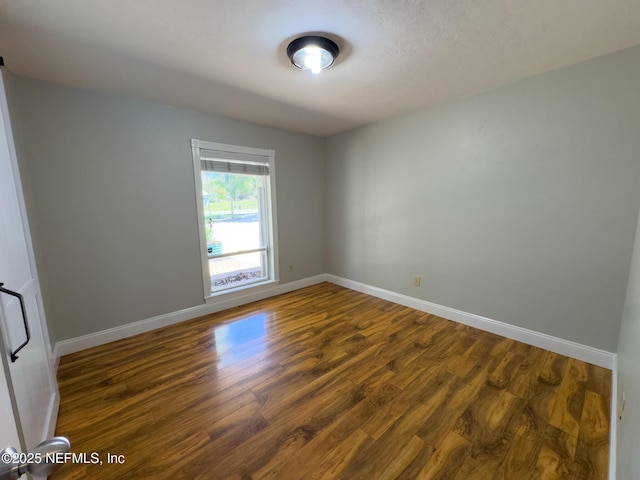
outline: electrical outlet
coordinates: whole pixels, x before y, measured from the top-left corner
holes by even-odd
[[[288,267],[288,271],[291,272],[293,272],[294,268],[294,267],[291,263]]]
[[[622,420],[623,415],[625,406],[626,399],[625,398],[625,393],[623,390],[622,395],[622,397],[618,407],[618,416],[619,420]]]
[[[421,284],[421,277],[419,276],[414,276],[414,281],[413,279],[414,286],[419,287]]]

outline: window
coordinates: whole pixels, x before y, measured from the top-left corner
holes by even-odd
[[[275,151],[207,142],[193,139],[192,144],[203,269],[204,292],[206,298],[244,288],[277,281],[277,252],[275,238],[276,226],[275,203]]]

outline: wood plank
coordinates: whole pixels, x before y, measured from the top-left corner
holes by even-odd
[[[589,479],[605,478],[608,469],[609,453],[608,437],[609,433],[609,423],[608,402],[604,401],[601,395],[591,391],[587,391],[585,400],[576,450],[574,468],[580,478]]]
[[[349,466],[355,456],[359,451],[364,449],[373,442],[373,439],[360,429],[356,431],[321,460],[319,466],[313,470],[311,474],[306,478],[326,480],[340,478],[342,474]]]
[[[444,438],[440,445],[426,463],[416,478],[416,480],[427,480],[448,478],[452,478],[460,467],[460,460],[464,458],[471,447],[471,443],[463,437],[452,431],[451,430]]]
[[[571,466],[558,452],[547,447],[543,446],[540,451],[536,465],[539,480],[553,480],[570,479]]]
[[[494,480],[511,480],[519,478],[536,478],[536,466],[541,446],[528,437],[519,435],[515,435],[505,455],[503,455],[495,473]]]
[[[574,359],[570,359],[562,380],[552,415],[549,424],[558,428],[573,436],[577,436],[579,432],[582,412],[586,389],[586,383],[588,376],[586,364]]]

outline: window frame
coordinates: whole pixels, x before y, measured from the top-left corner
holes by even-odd
[[[277,227],[276,190],[275,150],[265,149],[191,139],[195,189],[196,208],[197,212],[204,298],[207,303],[211,303],[215,298],[246,294],[247,290],[259,290],[279,284],[279,273]],[[207,247],[205,224],[205,215],[202,192],[201,167],[200,149],[213,151],[220,154],[220,158],[224,159],[225,152],[235,158],[244,155],[256,157],[260,157],[268,164],[269,174],[266,182],[265,225],[267,244],[267,269],[270,275],[264,279],[215,292],[211,288],[211,279],[209,271],[209,258]]]

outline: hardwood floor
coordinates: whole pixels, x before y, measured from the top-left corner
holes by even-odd
[[[71,438],[73,453],[99,454],[102,464],[67,463],[52,479],[146,479],[457,479],[607,479],[611,374],[608,370],[323,282],[323,284],[62,357],[58,374],[61,396],[57,433]],[[109,463],[107,454],[123,456],[124,463]]]

